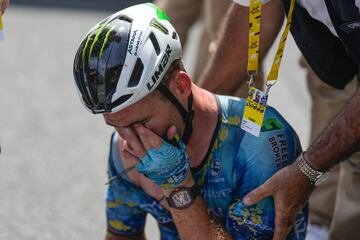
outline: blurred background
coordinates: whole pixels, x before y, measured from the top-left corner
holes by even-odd
[[[93,116],[82,107],[75,90],[72,75],[72,62],[79,43],[92,26],[110,14],[128,6],[146,1],[105,0],[101,1],[89,0],[12,0],[3,18],[5,41],[0,42],[0,143],[1,147],[0,162],[0,239],[11,239],[42,240],[103,239],[105,231],[105,206],[104,199],[105,191],[107,155],[110,135],[113,130],[105,125],[101,116]],[[298,64],[299,53],[291,36],[287,45],[278,83],[271,91],[269,104],[277,108],[282,115],[290,122],[298,133],[304,147],[308,146],[310,115],[310,101],[305,85],[305,74]],[[199,33],[202,26],[200,21],[192,28],[184,56],[184,62],[191,75],[193,69],[193,59],[198,46]],[[159,239],[156,223],[149,217],[146,230],[149,239]],[[265,62],[265,73],[269,69],[274,53],[273,48]]]

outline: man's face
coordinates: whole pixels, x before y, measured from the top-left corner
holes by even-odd
[[[163,138],[166,137],[166,132],[170,126],[175,125],[179,131],[182,125],[181,116],[174,106],[170,102],[160,99],[156,91],[133,105],[122,110],[116,113],[107,113],[103,114],[105,121],[108,125],[113,126],[119,133],[122,128],[129,127],[131,128],[134,124],[139,123],[143,124],[147,128],[153,131],[154,133]]]

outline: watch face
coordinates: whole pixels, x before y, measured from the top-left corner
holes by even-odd
[[[175,206],[178,207],[185,207],[191,203],[192,202],[191,198],[189,194],[186,190],[182,190],[173,194],[171,197]]]

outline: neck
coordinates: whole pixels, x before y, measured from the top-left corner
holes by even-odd
[[[201,163],[205,156],[207,152],[212,138],[215,130],[218,118],[218,107],[215,98],[213,94],[207,91],[200,88],[193,84],[192,89],[194,99],[193,104],[193,109],[195,112],[195,117],[193,121],[193,131],[188,144],[187,149],[190,159],[190,163],[191,167],[197,167]]]

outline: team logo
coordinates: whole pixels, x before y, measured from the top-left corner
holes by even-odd
[[[153,19],[152,20],[150,24],[150,26],[155,28],[164,33],[165,34],[169,34],[169,30],[162,24],[157,20],[155,18]]]

